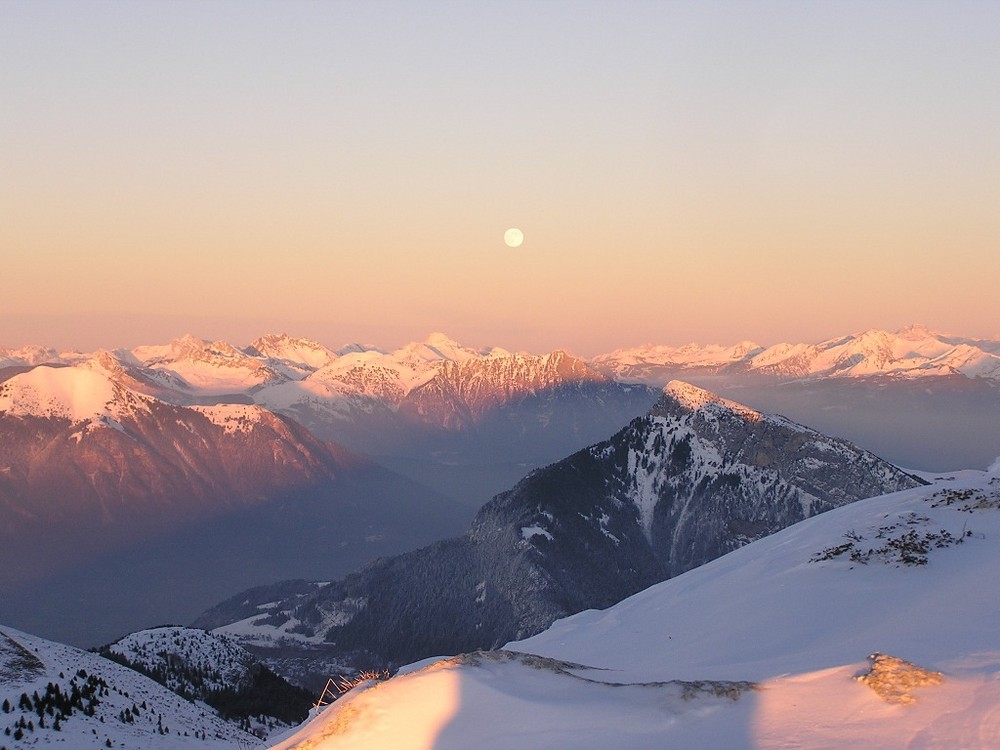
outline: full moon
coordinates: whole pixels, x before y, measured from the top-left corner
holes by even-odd
[[[509,228],[504,234],[504,241],[507,246],[513,248],[519,247],[522,243],[524,239],[523,232],[517,228]]]

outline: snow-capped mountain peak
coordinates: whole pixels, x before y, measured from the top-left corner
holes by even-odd
[[[933,331],[925,325],[918,323],[913,323],[896,331],[894,334],[900,338],[915,341],[920,341],[928,339],[939,339],[941,335]]]
[[[678,380],[672,380],[663,389],[661,399],[653,409],[652,414],[660,414],[664,412],[674,404],[688,411],[711,410],[723,410],[731,412],[751,421],[758,421],[765,416],[761,413],[741,404],[721,397],[715,394],[686,382]]]
[[[121,387],[109,377],[109,370],[115,370],[114,360],[107,355],[74,367],[39,366],[11,378],[0,385],[0,411],[15,416],[56,417],[78,422],[109,417],[117,420],[125,413],[136,408],[145,408],[146,398]]]
[[[396,351],[394,355],[406,364],[417,369],[436,362],[449,361],[460,362],[479,357],[480,353],[475,350],[465,347],[453,339],[440,332],[433,332],[422,342],[413,342]]]
[[[456,749],[472,747],[586,750],[611,746],[751,749],[787,747],[832,748],[995,748],[1000,735],[1000,683],[997,678],[995,573],[1000,550],[1000,478],[982,474],[971,478],[944,477],[934,484],[860,501],[807,520],[642,591],[605,610],[591,609],[558,621],[543,633],[496,650],[413,663],[387,682],[362,684],[274,749],[368,747]],[[538,542],[549,551],[551,539]]]
[[[784,379],[869,378],[873,377],[912,378],[956,375],[993,380],[1000,379],[1000,346],[997,342],[964,340],[936,333],[921,325],[912,325],[894,333],[878,329],[872,329],[815,343],[780,343],[764,348],[750,342],[742,342],[732,347],[703,347],[692,345],[679,347],[649,346],[617,351],[595,357],[592,362],[603,371],[612,373],[620,380],[660,385],[677,376],[683,378],[687,373],[710,374],[757,374]]]
[[[0,349],[0,368],[34,366],[42,364],[66,364],[76,361],[85,355],[75,352],[59,352],[54,349],[40,346],[23,346],[16,349]]]
[[[266,384],[278,383],[289,379],[289,374],[276,368],[266,359],[253,356],[224,341],[209,342],[190,335],[186,335],[165,346],[144,346],[133,349],[132,353],[145,369],[157,371],[181,382],[185,388],[207,395],[247,392]]]
[[[284,334],[269,334],[255,339],[246,350],[247,354],[285,362],[301,372],[313,371],[322,367],[338,356],[326,347],[313,340],[291,336]]]

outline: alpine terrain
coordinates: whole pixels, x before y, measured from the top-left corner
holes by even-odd
[[[152,380],[123,367],[110,355],[84,359],[71,366],[36,366],[0,382],[0,621],[80,644],[98,643],[150,623],[188,619],[213,601],[239,587],[296,576],[339,576],[380,555],[403,551],[462,529],[469,515],[454,503],[339,446],[319,440],[297,422],[253,404],[174,405],[143,392]]]
[[[562,350],[543,355],[510,352],[496,347],[475,351],[437,332],[392,352],[353,343],[334,351],[314,341],[283,335],[266,335],[241,348],[224,341],[206,341],[187,335],[164,345],[151,345],[90,355],[33,347],[0,351],[0,380],[40,364],[79,365],[96,360],[129,389],[178,406],[254,403],[293,418],[319,437],[370,457],[466,504],[472,510],[531,470],[596,441],[649,408],[657,391],[647,386],[618,382]]]
[[[590,610],[559,621],[537,636],[496,649],[411,664],[389,680],[363,683],[273,750],[391,747],[401,750],[485,748],[593,749],[615,746],[652,750],[667,747],[766,750],[794,747],[814,750],[944,748],[986,750],[1000,746],[1000,687],[995,625],[1000,613],[994,585],[1000,556],[1000,458],[990,471],[935,477],[929,485],[856,502],[799,523],[639,593],[604,611]]]
[[[144,675],[101,656],[0,626],[0,747],[15,749],[55,746],[75,749],[124,747],[169,750],[194,747],[234,750],[265,747],[264,740],[275,726],[274,720],[227,721],[206,704],[189,701]]]
[[[975,339],[936,332],[915,324],[895,332],[872,329],[815,343],[784,343],[766,347],[747,341],[731,346],[686,345],[681,347],[647,346],[620,350],[593,358],[590,365],[618,379],[660,386],[677,377],[762,410],[781,413],[824,432],[844,437],[900,465],[934,471],[968,467],[985,468],[1000,451],[1000,339]]]
[[[534,473],[483,506],[466,534],[404,555],[382,559],[340,581],[324,584],[297,584],[285,594],[279,586],[245,592],[202,615],[194,625],[235,635],[258,654],[272,658],[288,657],[297,642],[305,653],[359,666],[398,665],[431,655],[489,648],[539,632],[559,618],[588,608],[609,606],[634,593],[811,516],[871,496],[919,485],[923,482],[843,440],[831,438],[777,416],[765,415],[682,382],[671,382],[651,411],[608,439]]]

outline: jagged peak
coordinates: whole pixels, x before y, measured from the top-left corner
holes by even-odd
[[[92,354],[89,359],[82,363],[81,366],[91,369],[101,370],[110,375],[115,376],[120,376],[126,372],[126,360],[116,352],[105,349],[99,349]]]
[[[290,335],[285,332],[275,334],[265,334],[255,339],[250,345],[253,349],[263,352],[268,349],[276,347],[282,344],[318,350],[324,350],[327,348],[318,342],[312,339]]]
[[[179,350],[204,347],[209,341],[197,337],[190,333],[186,333],[174,339],[170,343],[171,346]]]
[[[461,344],[449,336],[440,331],[436,331],[429,334],[423,342],[426,346],[453,348],[463,348]]]
[[[546,355],[541,360],[547,365],[554,368],[558,371],[567,373],[572,372],[588,372],[598,375],[584,360],[563,349],[556,349]]]
[[[914,323],[895,331],[894,335],[905,340],[916,341],[930,338],[935,339],[940,339],[940,334],[932,330],[923,324],[918,323]]]
[[[651,413],[656,414],[662,412],[665,407],[679,406],[683,411],[690,412],[702,411],[710,409],[721,409],[735,414],[747,420],[758,421],[765,417],[762,413],[737,402],[729,400],[684,381],[672,380],[664,387],[660,398]]]

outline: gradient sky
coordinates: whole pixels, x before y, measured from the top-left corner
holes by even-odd
[[[161,342],[185,332],[245,344],[261,333],[285,331],[336,346],[352,340],[392,347],[440,329],[468,344],[546,351],[559,345],[583,355],[645,343],[814,341],[871,327],[894,329],[913,322],[970,336],[1000,335],[1000,2],[538,2],[131,2],[4,0],[0,8],[0,348],[34,344],[87,349]],[[526,234],[521,248],[506,248],[502,233],[514,225]]]

